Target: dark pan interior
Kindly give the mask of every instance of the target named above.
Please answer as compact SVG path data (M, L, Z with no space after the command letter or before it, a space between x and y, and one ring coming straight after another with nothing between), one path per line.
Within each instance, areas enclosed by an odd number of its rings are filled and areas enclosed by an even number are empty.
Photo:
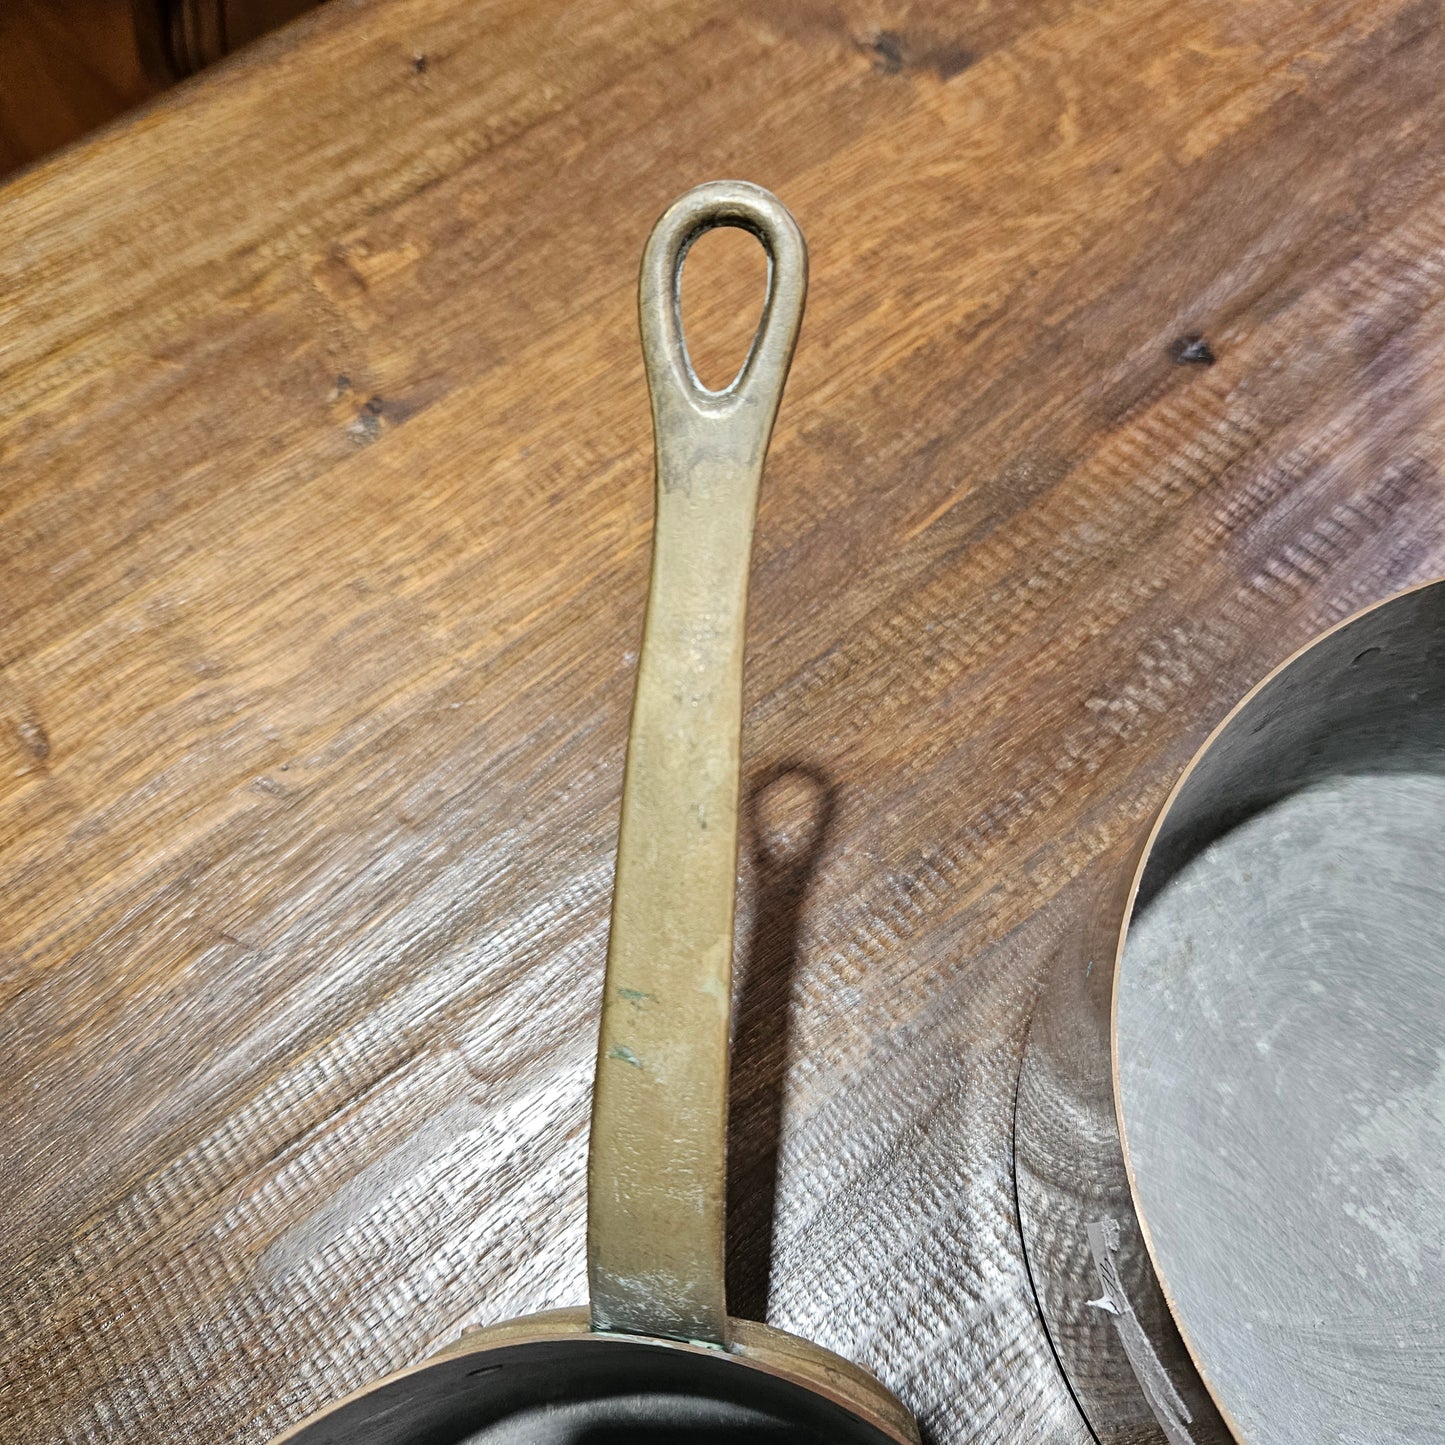
M699 1445L888 1445L888 1436L826 1398L733 1357L616 1338L584 1338L501 1346L483 1353L447 1358L383 1384L309 1425L294 1438L294 1445L623 1445L659 1445L683 1441Z

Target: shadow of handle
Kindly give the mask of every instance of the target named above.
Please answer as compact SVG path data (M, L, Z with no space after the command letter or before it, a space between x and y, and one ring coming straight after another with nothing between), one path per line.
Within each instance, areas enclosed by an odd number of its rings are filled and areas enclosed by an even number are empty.
M765 1321L769 1297L779 1150L790 1039L790 1000L799 954L803 909L814 874L825 851L836 809L836 786L824 772L803 762L788 761L767 769L750 786L743 809L755 879L751 929L738 961L728 1132L727 1289L731 1314Z

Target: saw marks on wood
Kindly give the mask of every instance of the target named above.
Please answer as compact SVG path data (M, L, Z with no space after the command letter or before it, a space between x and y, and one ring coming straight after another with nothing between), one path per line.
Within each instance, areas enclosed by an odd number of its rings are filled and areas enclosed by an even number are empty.
M1019 1054L1038 980L1196 744L1240 692L1323 624L1443 567L1440 31L1438 5L1000 4L642 6L343 0L0 194L0 831L0 1005L4 1011L0 1426L33 1441L255 1442L384 1369L421 1357L467 1324L581 1300L584 1133L625 732L647 569L652 461L635 317L636 258L655 215L697 180L736 174L776 189L808 233L814 281L761 500L749 641L744 791L800 769L830 800L816 854L783 878L746 839L740 945L761 962L750 986L788 1017L737 1062L739 1095L775 1139L739 1149L735 1195L775 1194L773 1220L747 1222L734 1264L775 1319L879 1371L941 1442L1086 1439L1033 1307L1014 1216L1009 1141Z

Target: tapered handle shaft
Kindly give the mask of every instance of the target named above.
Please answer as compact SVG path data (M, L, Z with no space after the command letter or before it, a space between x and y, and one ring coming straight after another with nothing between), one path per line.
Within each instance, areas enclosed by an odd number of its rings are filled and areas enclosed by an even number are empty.
M650 586L629 741L594 1098L589 1169L589 1276L593 1327L725 1344L724 1235L727 1100L745 615L753 527L763 463L801 320L807 278L804 240L788 211L766 190L742 182L716 182L688 192L661 217L645 249L640 286L641 329L656 440L656 517ZM686 250L707 229L740 226L758 236L770 260L767 296L749 356L732 385L716 393L701 386L687 356L678 303Z

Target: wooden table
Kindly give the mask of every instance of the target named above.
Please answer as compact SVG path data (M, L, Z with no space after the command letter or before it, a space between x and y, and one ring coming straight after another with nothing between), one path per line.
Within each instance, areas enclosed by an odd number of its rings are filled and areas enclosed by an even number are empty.
M650 535L650 438L633 311L636 261L654 215L691 182L733 173L770 185L793 207L813 247L811 306L764 488L751 623L733 1301L871 1365L918 1410L934 1442L1085 1441L1030 1299L1011 1191L1010 1117L1024 1031L1039 981L1197 742L1246 685L1325 624L1445 567L1445 39L1438 0L1044 0L1040 3L628 4L338 0L310 20L0 191L0 695L4 1068L0 1083L0 1435L41 1442L258 1442L319 1404L488 1320L583 1298L583 1173L589 1081L624 739ZM741 271L696 297L690 325L736 341Z

